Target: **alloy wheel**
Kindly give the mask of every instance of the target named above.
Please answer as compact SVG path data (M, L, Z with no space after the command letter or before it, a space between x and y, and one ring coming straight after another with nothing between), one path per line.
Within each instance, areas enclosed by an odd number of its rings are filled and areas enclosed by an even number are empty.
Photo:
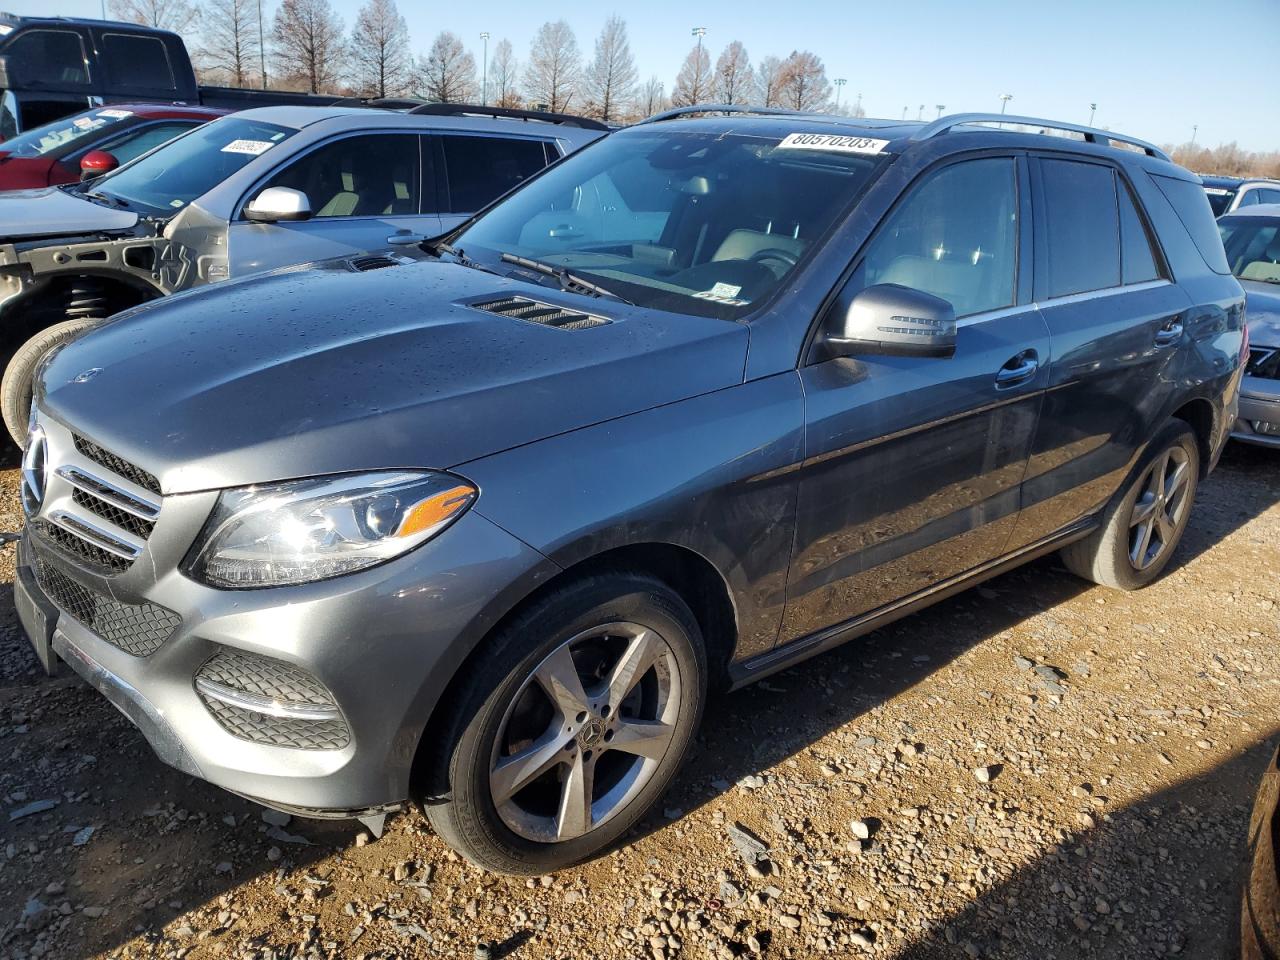
M1190 457L1181 446L1173 446L1156 458L1147 468L1138 482L1139 495L1133 506L1130 517L1129 558L1135 570L1143 570L1163 557L1175 542L1180 525L1191 505L1187 494L1190 488Z
M656 630L631 622L616 622L591 628L563 642L538 664L521 685L504 714L493 745L489 779L490 794L499 817L516 835L539 842L561 842L585 835L616 815L650 782L675 737L681 704L681 669L672 648Z

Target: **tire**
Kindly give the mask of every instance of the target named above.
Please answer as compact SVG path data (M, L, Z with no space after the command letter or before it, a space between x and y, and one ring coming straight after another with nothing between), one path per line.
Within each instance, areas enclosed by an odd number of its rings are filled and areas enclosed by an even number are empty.
M1133 471L1127 485L1104 512L1101 526L1093 534L1061 550L1062 562L1076 575L1104 586L1127 591L1143 588L1158 578L1174 554L1190 517L1198 482L1201 457L1195 434L1186 422L1172 418L1158 431ZM1164 478L1162 499L1156 495L1160 477ZM1141 519L1141 515L1148 512L1150 519Z
M534 603L491 638L451 705L454 720L428 771L430 782L444 786L443 797L424 808L433 828L452 847L483 869L514 875L540 875L580 863L608 849L653 807L680 767L701 721L707 683L706 655L698 625L687 605L667 586L645 574L622 572L590 577L566 585ZM618 665L632 653L646 654L644 670L609 694L606 680L623 675ZM589 822L580 784L595 781ZM580 695L573 693L569 670L580 679L585 700L578 712Z
M42 330L28 340L13 354L0 381L0 412L9 435L20 448L25 447L33 392L33 377L38 364L50 351L100 323L97 319L74 319L60 322Z

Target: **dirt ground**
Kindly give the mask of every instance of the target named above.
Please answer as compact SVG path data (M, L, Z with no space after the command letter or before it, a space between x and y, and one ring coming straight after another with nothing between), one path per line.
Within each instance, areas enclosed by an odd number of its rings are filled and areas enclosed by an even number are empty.
M417 813L394 818L383 838L369 843L350 824L264 821L261 808L163 766L128 722L74 676L43 677L19 630L8 590L0 592L0 957L381 958L403 957L516 958L850 957L1221 958L1238 909L1235 899L1252 791L1280 730L1280 455L1232 446L1218 472L1201 488L1190 528L1168 576L1131 596L1087 586L1049 557L712 705L694 755L660 812L619 851L582 868L532 882L485 875L449 852ZM19 526L15 470L0 472L0 530ZM3 548L0 579L12 580L13 550Z

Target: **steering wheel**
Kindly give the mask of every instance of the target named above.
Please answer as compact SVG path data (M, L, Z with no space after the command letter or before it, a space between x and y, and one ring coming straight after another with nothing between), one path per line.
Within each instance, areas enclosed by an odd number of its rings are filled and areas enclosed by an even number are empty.
M759 251L748 258L748 262L762 263L770 260L782 262L792 269L798 264L798 256L791 252L778 248L768 248Z

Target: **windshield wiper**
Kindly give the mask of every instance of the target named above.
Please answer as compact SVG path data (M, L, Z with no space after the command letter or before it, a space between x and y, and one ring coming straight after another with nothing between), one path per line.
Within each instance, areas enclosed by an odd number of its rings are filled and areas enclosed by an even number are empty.
M566 267L557 267L544 262L503 252L500 259L504 262L527 268L557 279L563 291L584 293L588 295L613 299L629 305L633 305L629 300L599 285L573 274Z
M433 241L425 241L420 245L424 251L433 256L440 258L444 255L452 256L460 265L492 274L502 276L500 272L479 263L468 257L462 249L456 248L441 239Z
M129 206L128 202L120 198L98 192L88 192L84 195L91 199L98 201L107 205L123 209Z

